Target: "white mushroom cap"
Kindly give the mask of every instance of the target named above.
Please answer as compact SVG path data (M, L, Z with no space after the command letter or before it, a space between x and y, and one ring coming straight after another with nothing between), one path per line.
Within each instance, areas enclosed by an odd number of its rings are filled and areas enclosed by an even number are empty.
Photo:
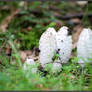
M28 70L31 71L32 73L36 73L37 72L37 68L33 67L34 66L36 65L35 61L31 58L27 58L27 59L24 64L24 70ZM32 70L30 70L30 69L31 69Z
M61 68L62 66L60 62L61 62L59 59L55 61L52 66L52 71L53 73L57 73L61 71Z
M56 32L54 28L48 28L42 35L39 42L39 49L40 51L39 56L40 62L43 67L45 66L45 64L52 62L52 59L54 55L56 47L56 43L55 38Z
M84 28L79 37L79 39L77 45L77 57L79 58L79 62L82 66L85 65L80 63L82 62L83 63L88 62L92 62L92 60L88 60L88 59L92 59L92 33L91 29L87 28Z
M72 37L70 36L68 36L68 27L64 26L62 27L61 27L57 33L56 39L57 47L57 51L59 48L60 52L59 50L60 60L61 58L62 63L66 63L69 59L71 54L72 48Z
M68 33L68 27L64 26L62 27L61 27L57 33L57 35L61 36L62 35L66 36Z

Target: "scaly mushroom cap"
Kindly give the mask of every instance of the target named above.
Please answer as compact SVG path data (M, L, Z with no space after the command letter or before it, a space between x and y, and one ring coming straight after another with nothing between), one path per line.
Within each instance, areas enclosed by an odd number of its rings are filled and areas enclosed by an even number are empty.
M62 26L64 27L61 27L57 33L56 39L57 45L57 50L59 50L59 52L60 58L62 63L66 63L68 61L71 54L72 48L72 37L70 36L68 36L68 27Z
M55 42L56 44L55 38L56 32L54 28L48 28L42 35L39 42L39 49L40 51L39 56L40 62L43 67L45 66L45 64L52 62L52 59L54 55L56 47L56 46Z
M87 28L89 29L85 28L84 28L79 37L79 39L77 45L77 56L79 59L78 63L80 63L83 67L84 65L84 63L87 62L92 62L92 60L88 60L88 59L92 59L92 33L91 29Z

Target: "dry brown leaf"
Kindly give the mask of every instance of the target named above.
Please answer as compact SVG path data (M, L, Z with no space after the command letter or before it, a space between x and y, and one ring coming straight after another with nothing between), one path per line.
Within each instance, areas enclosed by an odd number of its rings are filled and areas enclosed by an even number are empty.
M64 26L64 25L63 21L57 20L55 21L56 25L56 30L60 30L58 29L62 26Z
M22 32L28 31L27 32L32 30L32 27L30 25L29 27L25 29L21 29L21 33Z
M19 6L24 6L25 4L25 2L24 1L20 1L19 4Z
M47 88L42 89L45 91L49 91L51 89Z
M12 51L13 50L9 47L7 47L5 48L6 54L6 55L10 56Z
M21 61L24 62L26 59L27 55L24 51L20 51L19 53Z
M74 30L73 37L73 49L76 48L78 39L79 39L79 36L82 31L83 27L78 25L79 26L75 26L73 30Z
M78 18L77 18L70 19L71 22L76 24L80 24L81 22L82 21Z
M35 56L33 53L33 51L29 50L23 50L25 51L20 51L18 52L20 56L21 62L25 62L27 58L30 58L34 59L35 62L38 62L39 58L39 56Z
M8 25L16 14L21 10L19 9L15 10L17 11L13 10L12 10L11 14L4 19L0 25L0 28L2 32L6 32L6 30L8 26Z
M9 10L10 9L8 5L3 5L5 6L0 7L0 10Z
M81 6L83 6L87 4L89 2L87 1L76 1L76 5L77 4Z
M24 52L28 55L26 56L31 56L33 52L30 50L25 50Z
M77 80L75 76L73 75L71 75L70 78L72 80Z
M37 84L36 87L39 88L43 88L43 85L41 84Z
M32 56L32 51L24 50L26 51L19 51L20 58L23 63L28 57L28 56Z

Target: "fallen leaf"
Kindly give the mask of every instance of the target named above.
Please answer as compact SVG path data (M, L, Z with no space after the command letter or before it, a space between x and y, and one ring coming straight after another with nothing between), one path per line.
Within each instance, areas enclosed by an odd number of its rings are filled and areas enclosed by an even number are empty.
M27 55L24 51L20 51L19 53L21 61L24 62L26 60L27 56Z
M89 2L87 1L76 1L76 5L77 4L81 6L83 6L87 4Z
M4 19L0 25L0 28L2 32L6 32L6 30L8 26L8 25L17 13L20 12L20 9L15 10L17 11L12 10L11 14Z
M19 51L20 58L23 63L28 57L28 56L32 56L32 51L26 50L24 51Z
M74 30L73 37L73 48L72 46L73 49L76 48L78 39L79 39L79 36L82 31L83 27L78 25L79 26L75 26L73 30Z
M72 18L74 19L70 19L69 22L75 24L80 24L81 22L82 21L78 18Z

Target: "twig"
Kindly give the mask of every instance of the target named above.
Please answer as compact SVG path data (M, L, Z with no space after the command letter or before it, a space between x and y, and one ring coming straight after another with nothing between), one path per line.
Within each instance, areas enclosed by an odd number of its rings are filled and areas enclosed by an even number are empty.
M53 16L61 20L68 20L74 18L81 18L79 19L84 18L82 17L86 14L83 13L79 13L81 14L73 14L72 16L72 14L64 16L54 15ZM28 9L29 13L38 14L39 14L39 15L43 13L39 10L29 10ZM18 12L17 17L19 15L20 16L27 15L24 13L25 14L21 13L23 14L19 13ZM92 17L92 14L90 13L89 12L88 17Z
M85 13L81 13L79 14L72 15L60 16L54 16L57 18L63 20L68 20L74 18L81 18L79 19L83 18L84 14ZM89 12L88 17L92 17L92 14L90 13Z

